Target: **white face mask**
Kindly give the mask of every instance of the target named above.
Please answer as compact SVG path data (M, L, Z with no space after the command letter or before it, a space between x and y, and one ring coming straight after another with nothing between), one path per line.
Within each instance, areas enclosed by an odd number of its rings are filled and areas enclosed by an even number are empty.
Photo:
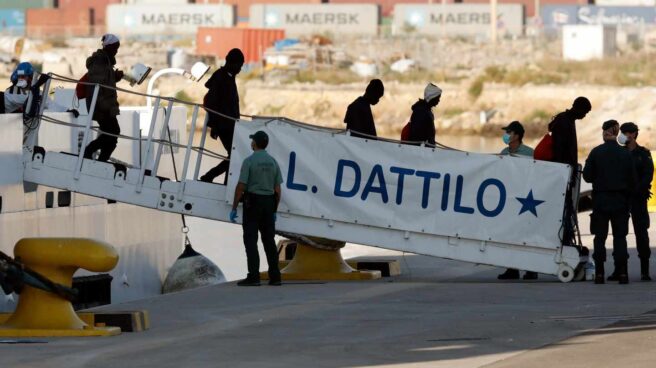
M20 88L24 88L28 86L27 80L23 79L19 79L16 84L16 86Z
M628 140L627 135L626 137L623 133L619 133L617 140L620 145L626 145L626 144Z

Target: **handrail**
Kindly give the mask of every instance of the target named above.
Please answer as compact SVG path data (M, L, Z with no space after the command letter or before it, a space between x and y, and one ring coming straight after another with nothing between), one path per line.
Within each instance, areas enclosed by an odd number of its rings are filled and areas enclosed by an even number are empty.
M96 83L85 82L53 73L48 74L55 80L86 85L99 85L100 87L149 98L158 98L170 102L177 102L186 105L202 108L208 112L219 116L223 118L232 120L236 122L241 119L230 116L224 114L197 103L182 100L172 97L153 95L145 93L133 91L117 87L108 86ZM261 119L273 121L282 121L292 125L300 126L304 128L320 131L327 131L336 134L347 134L348 129L333 128L314 125L298 121L290 118L278 116L260 116L256 115L240 114L241 117L245 117L251 119ZM358 133L359 136L369 139L383 141L392 143L414 145L423 145L427 147L463 152L467 152L440 143L432 144L427 142L398 140L390 138L379 137L361 133Z

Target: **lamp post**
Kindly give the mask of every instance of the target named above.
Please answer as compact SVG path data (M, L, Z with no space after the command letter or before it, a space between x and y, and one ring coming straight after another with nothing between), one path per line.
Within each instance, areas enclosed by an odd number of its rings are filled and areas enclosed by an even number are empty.
M148 96L146 105L148 109L152 109L152 93L155 82L158 78L166 74L176 74L181 75L191 80L196 82L201 80L209 70L211 68L209 66L201 62L196 62L192 67L190 71L185 70L180 68L168 68L160 70L153 75L148 82L147 91Z

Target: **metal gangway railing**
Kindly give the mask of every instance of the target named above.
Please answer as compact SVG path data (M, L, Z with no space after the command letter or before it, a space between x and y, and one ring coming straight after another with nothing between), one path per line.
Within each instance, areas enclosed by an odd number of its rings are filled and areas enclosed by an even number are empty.
M109 87L88 83L94 88L88 115L82 118L83 124L69 123L56 118L45 110L45 103L41 103L33 119L26 122L24 145L24 181L167 212L229 222L231 200L228 186L198 181L202 158L206 156L226 160L226 156L204 149L208 128L208 113L202 124L199 146L194 146L194 133L198 127L200 109L219 114L200 105L168 97L152 96L116 88L120 92L155 98L148 133L145 139L145 153L138 164L130 166L109 162L100 162L84 158L84 149L91 139L92 131L100 132L92 124L94 111L100 89ZM580 260L577 248L567 246L547 247L531 247L488 240L471 239L445 234L431 234L420 231L415 232L390 226L380 227L334 220L329 216L306 216L289 211L279 216L276 226L279 231L327 238L383 248L496 266L517 268L558 276L561 281L570 281ZM79 153L75 154L48 151L37 144L39 126L44 122L84 129ZM191 107L190 133L185 145L172 142L168 129L175 103ZM181 174L173 180L157 176L166 146L184 149ZM324 128L283 118L244 116L249 120L241 119L236 124L258 124L263 127L272 122L282 122L306 129L336 134L350 134L344 130ZM71 83L79 83L72 79L53 75L44 88L44 101L49 92L52 80ZM158 113L163 104L165 113L161 126L157 129ZM226 175L232 175L240 166L232 164ZM122 139L139 140L143 138L123 135L115 135ZM198 155L192 163L192 151ZM194 174L187 178L192 169Z

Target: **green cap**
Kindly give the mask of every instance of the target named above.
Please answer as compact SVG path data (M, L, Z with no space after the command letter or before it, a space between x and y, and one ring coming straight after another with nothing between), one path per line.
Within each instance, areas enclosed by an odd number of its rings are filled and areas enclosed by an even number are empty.
M620 126L620 131L623 132L634 133L639 131L638 127L635 123L629 122L625 123Z
M605 131L614 127L615 126L619 127L619 123L615 120L607 120L609 121L605 121L602 126L602 130Z
M257 132L249 136L257 145L257 146L261 148L265 148L268 144L269 138L267 134L263 131L257 131Z

